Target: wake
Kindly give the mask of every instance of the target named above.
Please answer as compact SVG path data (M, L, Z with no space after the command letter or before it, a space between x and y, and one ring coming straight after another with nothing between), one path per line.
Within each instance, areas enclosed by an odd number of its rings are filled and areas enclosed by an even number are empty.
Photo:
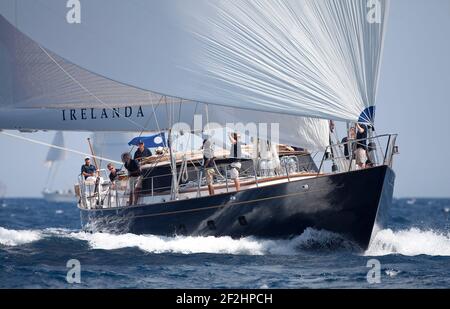
M239 239L234 239L230 237L205 237L183 236L169 237L150 235L138 235L130 234L116 235L100 233L89 234L87 233L74 233L71 236L88 242L92 249L96 249L113 250L128 247L136 247L146 252L153 253L176 253L189 254L202 253L223 254L246 255L296 255L300 249L331 249L345 246L348 248L355 246L350 242L345 240L340 235L325 231L319 231L312 229L307 229L303 234L292 239L288 240L269 240L259 239L252 237L247 237Z
M11 230L0 227L0 245L9 246L16 246L36 241L42 238L40 231L24 230Z
M202 253L240 255L297 255L303 251L340 251L361 252L358 246L341 235L326 231L308 228L299 236L286 240L273 240L250 237L235 239L228 237L205 237L183 236L169 237L150 235L95 233L91 234L84 232L62 229L26 230L13 230L0 227L0 246L19 246L42 240L48 240L54 237L62 237L87 242L90 248L94 250L113 250L125 248L137 248L145 252L155 254L173 253L184 254L198 254ZM397 254L407 256L425 255L436 256L450 256L450 235L437 232L432 230L424 231L414 228L407 230L394 231L387 229L380 231L375 237L370 247L363 255L368 256L377 256Z
M390 229L386 229L381 231L377 234L372 242L370 247L364 254L368 256L378 256L396 254L407 256L427 255L432 256L450 256L450 234L431 230L424 231L416 228L412 228L407 230L393 231Z

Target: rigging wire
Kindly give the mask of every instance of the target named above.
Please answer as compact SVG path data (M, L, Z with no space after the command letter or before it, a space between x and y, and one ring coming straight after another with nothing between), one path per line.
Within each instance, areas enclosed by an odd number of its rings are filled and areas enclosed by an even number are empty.
M151 104L152 108L152 113L154 116L157 124L157 128L158 132L161 132L159 125L157 121L156 112L154 107L153 104ZM140 132L138 136L140 138L149 124L151 119L151 117L149 117L148 120ZM129 151L130 155L133 150L134 150L135 146L136 145L132 145ZM158 108L163 98L163 96L162 95L156 107Z
M121 164L121 162L120 162L99 156L92 156L91 154L75 150L70 148L64 147L59 146L44 142L29 138L26 137L13 134L2 131L0 131L0 134L19 139L33 143L65 151L84 156L94 157L101 160L107 160L114 163Z
M48 56L51 61L57 65L59 69L78 85L79 87L96 100L110 110L113 111L121 116L125 116L119 112L120 111L115 110L109 105L103 101L97 96L88 89L66 70L47 52L47 50L40 45L38 45L41 50ZM144 127L131 119L130 119L126 117L122 117L140 129L145 129Z

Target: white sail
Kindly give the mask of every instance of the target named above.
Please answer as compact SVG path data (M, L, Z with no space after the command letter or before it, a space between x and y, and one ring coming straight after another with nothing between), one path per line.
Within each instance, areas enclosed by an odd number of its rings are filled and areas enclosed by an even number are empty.
M69 23L65 17L71 9L53 0L20 1L4 0L0 7L1 14L51 55L50 51L73 64L114 81L148 91L189 100L238 108L339 120L372 122L388 4L388 0L321 0L243 0L239 1L195 0L146 1L96 0L82 2L78 24ZM75 106L90 108L103 106L92 94L100 90L90 83L89 76L74 76L78 83L66 75L68 101L51 100L45 101L23 95L20 101L14 98L13 106L58 108ZM126 90L109 93L112 88L103 88L103 97L113 96L118 101L127 94ZM89 100L71 100L75 88ZM61 75L61 68L54 66L41 73ZM152 100L143 100L137 94L132 104L153 104ZM88 86L94 90L85 91Z
M47 156L45 162L46 165L50 166L54 163L58 161L62 161L66 158L65 157L66 154L64 150L56 148L50 148L47 154ZM63 132L59 131L57 132L56 132L52 142L52 145L60 147L64 147L64 139Z
M49 148L46 159L44 165L49 168L46 183L43 192L51 192L50 188L53 188L54 181L63 160L66 158L66 152L62 149L65 147L64 136L62 131L57 131L54 136L52 141L52 145L56 146L61 148Z
M4 129L24 129L94 131L158 131L167 129L177 122L186 123L198 132L208 121L218 123L223 126L232 123L278 123L280 130L279 141L313 150L322 148L327 145L328 134L326 121L309 119L291 115L248 110L239 108L211 105L167 97L116 82L83 69L42 48L37 44L16 30L5 20L0 17L0 39L7 48L3 49L3 61L11 71L5 74L3 85L16 85L8 91L2 91L0 126ZM194 124L194 115L201 115L201 125ZM5 58L7 51L14 57ZM88 108L82 106L97 106Z
M117 132L96 132L91 135L91 140L95 155L99 157L105 158L117 161L120 161L120 157L122 153L129 151L128 143L135 135L131 133ZM104 168L108 162L102 162L102 160L97 160L100 165Z

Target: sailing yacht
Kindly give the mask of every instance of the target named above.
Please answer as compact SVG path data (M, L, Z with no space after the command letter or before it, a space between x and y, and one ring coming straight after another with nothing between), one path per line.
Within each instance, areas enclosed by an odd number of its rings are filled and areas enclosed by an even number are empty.
M50 203L71 203L75 204L77 202L77 198L74 192L70 189L66 190L53 190L54 181L61 163L65 159L64 142L64 136L62 131L56 132L52 142L52 144L61 148L50 148L45 161L45 165L49 168L46 184L42 192L42 195L45 200Z
M6 185L4 183L0 182L0 206L2 207L6 207L7 205L5 201L6 189Z
M166 151L141 162L141 187L130 188L126 176L111 184L105 175L98 175L93 182L80 177L77 192L83 229L90 231L108 231L166 235L204 235L242 237L288 238L300 234L308 227L342 233L365 249L386 219L394 190L393 158L397 151L395 134L377 135L374 130L376 97L388 11L389 1L242 0L238 1L196 0L196 5L184 0L123 2L118 0L87 1L78 9L55 5L53 1L45 0L22 3L6 0L0 4L0 61L4 69L0 106L0 129L124 132L166 132L168 139ZM197 150L176 151L173 146L174 136L182 132L200 135L210 131L213 124L250 137L247 151L253 155L241 159L240 190L231 185L230 168L232 160L226 147L217 150L213 176L214 194L209 194L203 164L203 154ZM332 144L329 120L345 124L358 123L372 128L364 139ZM365 168L356 167L351 156L343 154L342 148L353 149L351 143L363 144L371 163ZM129 193L139 193L138 201L130 203ZM264 156L260 145L266 145L272 155Z

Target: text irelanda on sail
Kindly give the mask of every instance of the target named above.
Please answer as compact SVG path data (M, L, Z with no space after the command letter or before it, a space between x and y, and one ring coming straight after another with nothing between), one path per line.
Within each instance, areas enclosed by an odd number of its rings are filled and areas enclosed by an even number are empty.
M129 106L121 108L105 108L99 109L91 108L69 109L63 109L61 115L63 121L93 120L99 119L120 118L122 117L127 118L133 117L140 118L144 117L142 106L135 107Z

